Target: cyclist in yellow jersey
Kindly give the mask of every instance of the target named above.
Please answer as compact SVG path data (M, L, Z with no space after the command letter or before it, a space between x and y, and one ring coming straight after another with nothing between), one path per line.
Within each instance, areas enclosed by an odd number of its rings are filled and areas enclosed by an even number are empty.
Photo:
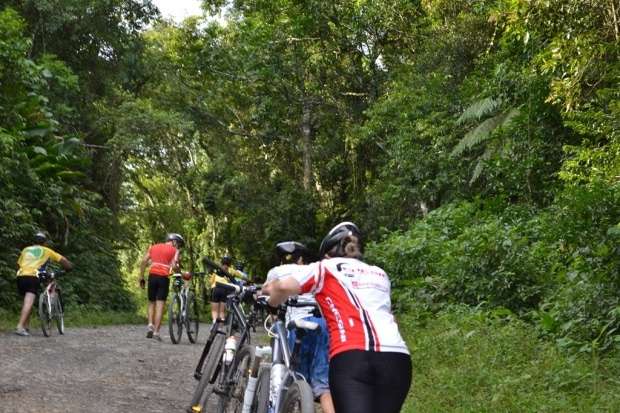
M224 284L232 284L231 280L216 270L209 277L209 282L211 290L211 296L210 300L211 306L212 321L215 323L218 318L222 320L225 318L226 312L225 313L226 299L227 295L230 294L230 289L223 286L218 286L217 283ZM221 258L221 268L226 272L235 278L235 282L242 279L247 279L247 275L235 269L231 266L233 260L228 255Z
M20 317L14 334L22 336L29 336L28 327L33 304L40 287L38 273L45 270L50 261L59 262L67 272L73 267L72 263L64 257L53 250L44 245L48 243L48 238L46 234L42 232L36 232L34 239L34 244L23 249L18 260L17 283L18 293L24 297Z

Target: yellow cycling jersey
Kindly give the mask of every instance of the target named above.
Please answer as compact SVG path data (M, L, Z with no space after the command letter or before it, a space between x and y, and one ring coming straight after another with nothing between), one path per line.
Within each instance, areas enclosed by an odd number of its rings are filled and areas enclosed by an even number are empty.
M231 284L230 280L227 277L219 275L215 272L210 274L209 279L210 288L214 288L218 282L222 284ZM247 278L243 273L233 268L228 268L227 272L236 279L242 279Z
M64 257L46 246L34 245L23 249L18 260L19 269L16 276L38 276L38 271L50 260L58 262Z

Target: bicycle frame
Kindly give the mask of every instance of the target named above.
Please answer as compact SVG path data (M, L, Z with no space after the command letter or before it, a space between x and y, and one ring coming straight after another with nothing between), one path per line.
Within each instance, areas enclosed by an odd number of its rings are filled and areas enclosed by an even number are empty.
M291 353L288 343L288 337L284 321L278 319L271 328L275 331L276 336L272 346L272 367L280 364L284 364L284 375L275 394L270 394L270 403L273 403L273 412L280 412L285 393L292 382L298 379L306 379L294 370L293 362L297 358L299 351L299 346Z
M44 336L49 336L51 332L51 322L55 319L57 324L58 332L64 335L64 310L60 293L60 289L57 283L56 278L62 274L62 271L39 271L39 276L42 284L46 284L42 288L39 298L38 311Z
M203 365L214 339L217 334L223 334L228 337L234 334L233 324L236 319L238 325L237 329L241 331L241 335L237 343L237 349L241 348L242 345L250 343L250 338L249 325L246 319L243 311L240 305L240 292L228 295L226 304L227 314L225 320L218 320L213 325L208 339L206 343L198 363L195 369L194 376L197 380L201 380ZM223 326L225 328L219 328Z
M56 294L57 287L56 274L52 271L49 276L49 280L48 280L46 285L43 289L42 294L47 296L51 298ZM47 305L49 313L50 314L52 314L52 301L53 300L49 299L47 301Z
M296 363L299 356L301 338L306 328L312 329L317 327L316 324L308 325L302 328L301 323L295 322L289 323L289 328L296 328L298 332L296 336L295 345L293 352L289 349L287 327L285 324L285 309L281 308L278 312L276 320L270 328L265 327L268 332L274 339L272 343L272 356L271 369L278 365L283 365L284 369L284 374L280 383L278 383L278 387L274 395L270 390L269 402L274 412L280 412L285 395L290 385L297 380L302 380L307 381L305 377L296 371ZM296 300L290 300L286 305L298 307L316 307L315 303L298 304Z
M174 278L173 285L174 291L174 295L178 296L181 302L181 321L185 322L187 315L187 296L190 289L189 284L184 282L183 285L178 286L178 280L183 276L180 274L172 274L171 277Z

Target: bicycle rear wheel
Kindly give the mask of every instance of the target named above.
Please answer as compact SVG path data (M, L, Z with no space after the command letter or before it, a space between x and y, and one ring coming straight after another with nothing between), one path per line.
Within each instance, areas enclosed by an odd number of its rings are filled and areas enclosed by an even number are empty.
M218 411L228 413L240 413L242 410L245 391L249 378L250 367L254 361L254 347L249 345L244 345L237 353L234 360L233 368L234 370L230 382L230 386L227 390L227 394L220 395L220 407Z
M204 412L208 411L206 407L213 392L214 382L217 377L216 372L219 371L218 367L222 360L222 356L224 351L225 339L224 335L218 333L214 338L203 365L202 375L192 397L191 403L189 411Z
M186 322L186 326L187 334L188 338L191 343L196 343L199 329L199 311L196 299L193 293L189 292L187 296Z
M295 380L289 387L286 392L281 412L284 413L314 413L314 403L312 391L309 384L304 380Z
M181 339L183 327L181 300L179 294L174 294L173 298L169 306L168 316L169 332L171 340L173 344L178 344Z
M64 313L60 294L60 290L58 290L52 300L53 306L53 315L56 320L56 324L59 334L64 335Z
M51 333L51 316L49 302L49 296L46 290L39 295L39 317L41 322L41 326L44 336L49 337Z

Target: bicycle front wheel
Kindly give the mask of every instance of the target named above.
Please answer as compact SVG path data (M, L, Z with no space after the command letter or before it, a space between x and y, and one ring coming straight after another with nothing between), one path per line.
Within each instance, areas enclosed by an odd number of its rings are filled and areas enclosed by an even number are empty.
M204 412L208 411L206 407L213 392L214 382L217 378L217 372L219 372L219 366L221 363L224 350L225 338L223 334L218 333L214 338L203 365L202 375L192 397L191 406L189 411Z
M297 380L291 384L287 390L284 399L281 412L284 413L314 413L314 403L312 391L308 383L304 380Z
M230 387L227 394L220 395L220 407L218 411L228 413L240 413L242 410L245 391L249 379L250 367L254 361L254 347L249 345L244 345L237 353L234 360L232 377L230 379Z
M267 413L269 406L269 390L271 367L270 365L265 365L259 372L257 386L251 408L251 413Z
M59 334L64 335L64 313L62 304L62 300L60 294L60 290L58 290L56 294L52 299L53 305L53 313L56 320L56 324Z
M46 291L45 291L40 294L39 299L39 316L41 324L42 331L45 337L49 337L51 332L51 316L49 301L50 298Z
M169 306L168 316L169 332L171 340L173 344L178 344L181 339L183 327L182 313L181 300L179 295L175 294Z
M186 326L187 334L188 338L191 343L196 343L199 329L199 311L197 303L194 294L190 292L187 296L186 322Z

